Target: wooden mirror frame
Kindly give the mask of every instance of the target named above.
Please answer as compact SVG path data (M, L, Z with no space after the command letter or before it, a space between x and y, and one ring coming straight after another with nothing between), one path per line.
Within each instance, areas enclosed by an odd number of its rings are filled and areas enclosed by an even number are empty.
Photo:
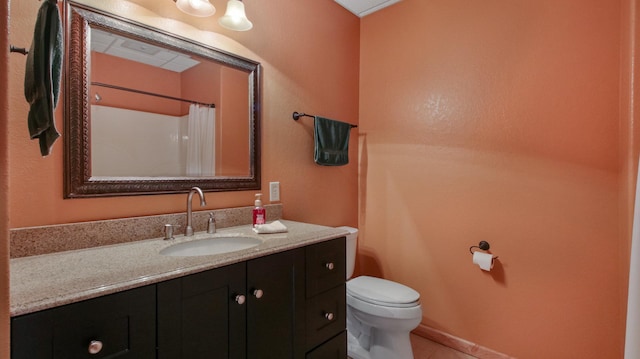
M68 3L65 10L66 16L64 110L64 198L71 198L180 193L188 192L195 185L206 191L256 190L261 188L260 171L260 92L261 86L260 63L229 53L138 23L77 4ZM90 29L93 25L117 33L144 41L160 44L164 47L184 53L189 53L221 63L227 66L247 72L249 84L249 120L250 172L246 177L118 177L107 179L91 179L90 87Z

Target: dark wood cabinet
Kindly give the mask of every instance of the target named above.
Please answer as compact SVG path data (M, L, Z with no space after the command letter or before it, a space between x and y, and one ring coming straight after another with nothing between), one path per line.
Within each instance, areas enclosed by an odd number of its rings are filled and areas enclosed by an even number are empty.
M273 359L301 358L304 354L304 250L298 249L247 261L247 344L248 358Z
M139 288L14 318L11 322L11 359L62 359L111 358L152 359L156 357L156 333L155 286L147 286Z
M303 329L304 322L297 323L296 319L304 318L304 302L295 297L303 292L304 278L301 274L304 267L304 250L293 250L263 257L225 267L187 276L158 284L158 359L187 359L224 358L234 359L251 358L272 359L300 358L303 352L304 337L299 334Z
M119 293L13 318L11 323L12 345L12 359L134 358L139 359L299 359L306 358L321 359L346 358L345 248L343 238L333 240L274 254ZM90 347L99 341L103 346L97 354L90 354Z
M240 263L160 283L157 285L158 345L158 359L199 359L212 358L212 351L216 353L215 358L246 358L245 334L246 332L245 263Z
M347 348L346 344L347 340L347 331L343 331L331 339L310 352L306 355L305 359L343 359L347 358Z
M346 358L346 256L345 237L312 245L305 248L306 304L306 318L305 316L307 358Z

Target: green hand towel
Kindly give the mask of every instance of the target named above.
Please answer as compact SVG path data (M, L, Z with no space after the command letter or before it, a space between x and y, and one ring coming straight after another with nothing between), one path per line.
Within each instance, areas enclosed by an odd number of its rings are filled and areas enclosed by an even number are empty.
M43 156L49 155L54 142L60 135L55 126L54 110L57 105L59 95L64 43L60 15L57 5L50 1L43 1L38 13L34 33L33 41L27 57L25 73L24 90L25 97L30 106L28 117L28 126L31 139L39 138L40 151Z
M320 117L315 115L314 128L314 135L315 143L314 160L317 164L327 166L336 166L345 165L349 163L348 154L348 149L351 126L351 124Z

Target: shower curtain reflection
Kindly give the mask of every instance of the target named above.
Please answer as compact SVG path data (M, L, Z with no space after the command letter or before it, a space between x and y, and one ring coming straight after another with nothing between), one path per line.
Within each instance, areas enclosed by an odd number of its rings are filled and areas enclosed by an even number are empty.
M188 128L186 174L188 176L204 176L206 177L215 176L215 108L211 108L193 104L189 107Z

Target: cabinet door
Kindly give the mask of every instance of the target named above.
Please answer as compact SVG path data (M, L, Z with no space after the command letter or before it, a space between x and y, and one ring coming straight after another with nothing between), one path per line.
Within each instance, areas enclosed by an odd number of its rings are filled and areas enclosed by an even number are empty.
M12 342L11 359L52 359L112 358L155 359L155 286L147 286L124 292L110 295L18 317L12 319L11 330Z
M247 318L247 347L249 359L283 359L304 358L304 253L303 249L298 249L251 260L247 262L247 285L248 295Z
M221 358L246 359L245 339L246 333L246 304L243 299L236 300L237 296L245 296L245 263L240 263L164 282L158 284L158 359L179 359Z

